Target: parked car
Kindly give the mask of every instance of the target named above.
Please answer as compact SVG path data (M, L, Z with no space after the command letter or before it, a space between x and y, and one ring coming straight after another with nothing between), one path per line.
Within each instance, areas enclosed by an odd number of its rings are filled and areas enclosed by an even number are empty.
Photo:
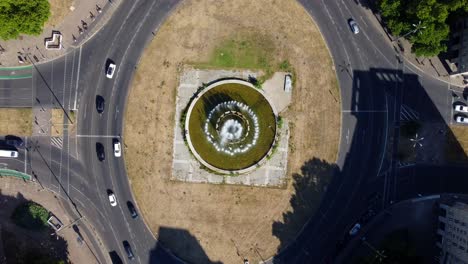
M102 114L104 110L105 106L105 101L103 97L99 95L97 95L96 98L96 109L99 114Z
M360 31L358 25L354 20L354 18L353 20L352 18L348 20L348 23L352 32L355 34L358 34Z
M455 105L454 108L455 111L460 112L468 113L468 106L460 105Z
M468 124L468 118L464 116L457 116L455 120L456 120L457 123L461 123Z
M7 135L5 138L5 140L6 144L12 146L16 148L23 148L24 146L24 142L22 138L15 136L11 135Z
M108 65L106 71L106 77L110 79L112 79L116 68L116 64L112 62L109 59Z
M105 156L104 147L100 142L97 142L96 145L96 151L99 162L100 160L101 162L105 160Z
M121 144L119 140L118 139L114 139L113 150L114 148L114 156L117 157L121 157Z
M117 204L117 202L115 194L110 190L106 191L108 192L108 195L109 201L112 207L115 207Z
M134 219L138 217L138 214L135 207L132 202L128 201L127 204L127 206L132 217L133 219L134 217Z
M361 228L361 227L360 223L356 223L351 229L349 232L349 235L352 236L356 235L359 231Z
M131 247L129 243L127 242L129 241L123 241L123 244L125 251L127 254L128 259L133 260L135 258Z

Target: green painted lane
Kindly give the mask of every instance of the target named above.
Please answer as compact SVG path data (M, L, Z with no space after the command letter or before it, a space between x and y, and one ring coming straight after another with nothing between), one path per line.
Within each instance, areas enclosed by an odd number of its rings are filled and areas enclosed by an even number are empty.
M7 169L0 169L0 177L14 177L26 180L30 180L33 178L29 175L18 171Z
M29 74L25 75L12 75L4 76L0 76L0 80L4 80L17 79L23 79L32 78L32 74Z
M4 71L19 70L28 69L32 69L33 66L31 65L27 65L23 66L9 67L0 67L0 71Z

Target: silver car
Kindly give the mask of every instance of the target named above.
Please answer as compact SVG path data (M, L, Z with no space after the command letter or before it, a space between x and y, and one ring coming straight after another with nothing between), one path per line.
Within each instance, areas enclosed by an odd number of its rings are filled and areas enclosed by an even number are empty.
M349 25L351 30L354 34L358 34L360 32L359 29L358 25L353 19L349 19L348 22Z

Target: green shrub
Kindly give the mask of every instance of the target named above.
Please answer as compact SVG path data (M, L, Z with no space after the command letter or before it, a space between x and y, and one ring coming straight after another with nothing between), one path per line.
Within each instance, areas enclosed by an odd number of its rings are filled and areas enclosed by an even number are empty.
M48 225L47 222L49 216L49 212L45 208L38 204L33 202L26 202L16 207L11 217L15 224L24 228L31 230L41 230L46 229Z

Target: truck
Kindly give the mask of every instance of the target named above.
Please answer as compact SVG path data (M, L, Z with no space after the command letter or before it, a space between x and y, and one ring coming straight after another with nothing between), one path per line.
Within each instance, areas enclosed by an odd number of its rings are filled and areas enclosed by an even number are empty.
M18 151L14 150L0 150L0 157L13 158L17 158L18 156Z

